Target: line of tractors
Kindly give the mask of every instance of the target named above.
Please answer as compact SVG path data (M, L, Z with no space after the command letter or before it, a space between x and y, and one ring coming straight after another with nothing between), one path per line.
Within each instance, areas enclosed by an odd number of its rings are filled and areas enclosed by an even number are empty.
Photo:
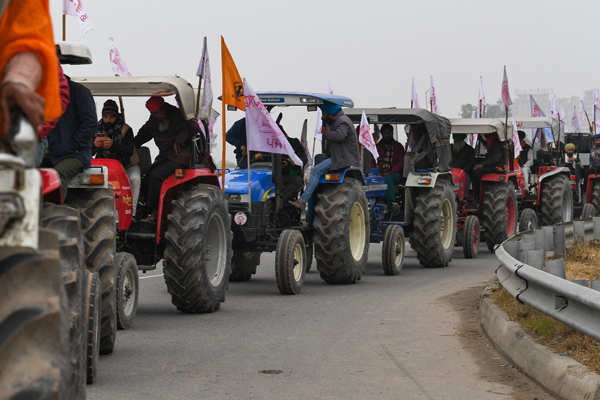
M425 110L392 108L358 109L350 98L331 94L291 92L266 92L257 94L265 105L275 107L305 107L309 113L325 102L339 104L356 124L364 111L372 124L404 125L413 148L406 149L403 183L398 186L396 201L402 212L388 209L384 198L387 186L377 170L354 167L326 173L304 213L282 200L281 189L288 181L288 158L274 154L269 162L251 162L249 169L226 170L224 183L206 153L210 147L210 135L199 132L189 144L195 153L191 164L166 179L161 186L156 224L134 220L131 187L124 167L114 159L94 159L91 166L68 183L68 195L62 194L60 178L55 170L35 168L38 140L30 124L16 113L11 136L12 152L0 153L0 366L0 392L9 397L85 399L85 385L96 381L98 356L114 352L118 329L130 329L136 313L139 289L138 272L156 269L160 264L173 305L184 313L216 312L225 299L229 281L248 281L256 272L262 252L275 252L275 277L280 294L299 294L315 257L319 276L328 284L351 284L360 280L366 265L370 243L383 243L381 257L384 274L397 275L403 267L406 237L423 267L448 267L457 244L468 259L477 256L480 239L490 249L518 230L570 220L574 209L584 218L595 215L600 202L600 177L590 173L585 188L564 164L564 156L536 159L527 183L512 156L512 126L495 119L450 120ZM158 94L173 99L187 120L198 120L207 133L209 115L197 115L195 88L178 76L156 77L95 77L71 78L89 89L95 97L146 97ZM480 200L474 200L465 171L451 168L453 134L496 135L506 149L506 168L482 177ZM56 47L62 63L91 64L91 53L84 46L60 42ZM524 129L551 129L561 136L551 120L530 119L517 122ZM142 177L151 166L149 149L139 148Z

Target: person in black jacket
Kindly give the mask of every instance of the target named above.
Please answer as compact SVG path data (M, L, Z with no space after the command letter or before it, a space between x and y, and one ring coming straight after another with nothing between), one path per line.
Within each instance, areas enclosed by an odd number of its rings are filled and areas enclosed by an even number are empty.
M97 127L97 119L95 103L91 93L86 87L73 81L66 74L70 93L70 101L64 113L58 121L56 125L48 134L48 152L42 166L51 167L57 171L61 179L63 198L66 198L68 185L72 178L89 166L92 158L92 143Z
M96 158L106 158L118 160L126 170L130 182L132 195L132 215L135 216L137 203L140 189L141 177L139 162L135 149L133 131L131 127L125 123L123 117L119 112L117 104L114 100L109 99L104 103L102 111L102 118L98 123L98 129L94 143L94 147L93 151Z
M473 188L474 198L477 202L479 198L480 186L482 176L489 173L498 173L504 170L506 162L504 149L496 134L488 134L484 136L485 138L485 143L487 151L484 161L474 166L471 176Z

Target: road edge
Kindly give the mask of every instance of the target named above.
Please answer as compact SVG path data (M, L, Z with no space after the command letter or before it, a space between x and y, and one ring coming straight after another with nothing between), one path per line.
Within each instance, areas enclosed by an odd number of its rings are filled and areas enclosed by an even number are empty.
M490 299L483 294L480 304L480 320L483 330L495 347L523 372L551 393L567 400L600 400L600 376L586 367L569 357L558 355L532 339L524 332L518 324L509 320L505 312Z

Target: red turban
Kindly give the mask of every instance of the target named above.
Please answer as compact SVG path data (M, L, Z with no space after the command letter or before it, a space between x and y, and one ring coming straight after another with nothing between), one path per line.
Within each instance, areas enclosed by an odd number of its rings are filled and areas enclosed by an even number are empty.
M153 96L148 99L146 103L146 107L151 113L158 112L163 106L165 102L162 96Z

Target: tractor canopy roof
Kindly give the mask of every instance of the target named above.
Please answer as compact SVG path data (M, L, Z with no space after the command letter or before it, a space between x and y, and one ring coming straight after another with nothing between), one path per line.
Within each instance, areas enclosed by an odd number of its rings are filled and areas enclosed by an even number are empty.
M512 142L513 134L513 128L510 123L507 127L503 120L498 119L484 118L476 118L472 119L455 119L451 120L451 124L452 134L487 134L496 133L501 142L508 141Z
M518 129L530 129L547 128L551 129L553 133L558 133L561 124L559 121L549 117L527 117L525 118L517 118L511 119L511 125L513 119L515 120Z
M354 105L353 101L348 97L338 95L318 93L294 92L258 92L257 94L259 98L264 105L279 106L317 106L326 102L330 102L345 107L353 107Z
M84 64L93 64L92 55L90 49L86 45L82 43L68 42L57 42L56 47L57 55L61 64L81 65Z
M411 125L424 124L426 130L432 143L441 140L450 140L450 121L446 118L426 110L417 108L397 108L391 107L389 108L354 108L343 111L355 123L360 123L363 111L364 111L371 124L381 124L385 123Z
M106 76L104 77L76 77L70 79L85 86L91 91L94 96L105 96L110 97L114 96L133 97L167 96L174 95L180 109L187 119L191 119L195 118L196 106L196 90L184 79L178 76L114 77ZM199 119L208 120L208 115L200 115Z

